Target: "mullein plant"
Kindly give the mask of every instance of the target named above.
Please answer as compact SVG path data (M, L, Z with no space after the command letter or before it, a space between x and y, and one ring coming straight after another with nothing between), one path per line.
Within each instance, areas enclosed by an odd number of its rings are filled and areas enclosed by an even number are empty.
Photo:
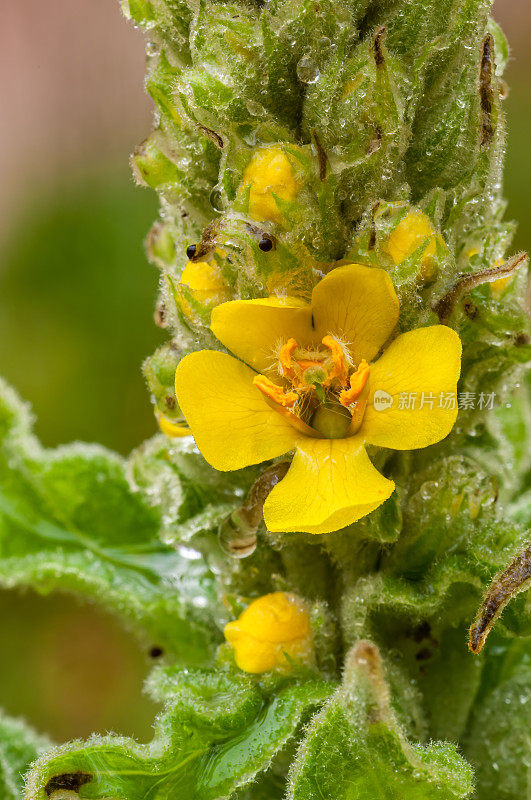
M509 250L513 226L505 221L502 187L506 42L485 0L269 0L265 3L167 0L122 0L125 15L146 32L147 90L155 104L155 128L131 157L135 178L158 192L162 210L146 241L149 257L162 271L155 320L169 338L143 366L160 432L124 460L97 446L76 445L45 451L31 434L31 416L12 391L3 386L1 412L1 583L77 593L113 609L138 633L155 660L146 691L162 706L150 744L109 734L55 747L13 720L1 720L0 780L5 798L119 800L345 800L383 798L514 800L528 796L531 753L530 628L525 591L531 575L527 530L531 521L530 396L524 374L531 355L525 306L526 256Z

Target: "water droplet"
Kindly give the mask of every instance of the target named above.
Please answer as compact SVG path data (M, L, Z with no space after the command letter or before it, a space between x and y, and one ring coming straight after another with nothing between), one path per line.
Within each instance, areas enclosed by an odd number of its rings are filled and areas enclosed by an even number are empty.
M318 79L320 75L320 71L317 65L310 56L306 55L299 60L296 70L299 80L304 83L311 84L315 83Z
M147 41L146 44L146 52L147 56L153 56L159 53L160 49L160 47L158 43L153 41Z
M225 553L233 558L240 559L248 557L255 551L257 544L256 530L236 523L231 514L221 522L218 534L218 538L221 549Z
M225 209L225 200L223 191L221 185L215 185L212 190L210 194L210 202L212 207L215 212L222 213Z
M247 100L246 105L247 109L251 115L256 116L262 116L265 110L263 106L259 103L252 100Z

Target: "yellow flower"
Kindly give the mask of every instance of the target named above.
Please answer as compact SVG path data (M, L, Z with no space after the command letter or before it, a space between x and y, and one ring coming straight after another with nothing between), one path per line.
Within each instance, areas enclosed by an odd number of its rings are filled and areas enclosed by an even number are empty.
M261 597L251 603L238 619L226 625L224 631L226 640L234 647L236 662L239 668L249 673L260 673L289 665L285 655L295 658L307 660L312 654L312 629L309 615L301 603L295 596L282 592L275 592Z
M216 264L207 262L193 262L189 261L186 265L180 278L179 285L186 286L194 299L206 307L210 308L227 300L227 288L220 271ZM180 298L180 305L183 312L190 318L194 317L194 312L186 298L181 293Z
M398 265L408 258L427 240L427 244L423 253L421 265L421 277L425 280L430 280L434 274L434 258L436 254L436 236L435 231L428 217L422 211L411 211L401 220L390 235L387 246L394 263Z
M276 221L282 216L273 196L273 194L284 200L289 201L293 199L301 187L300 183L295 179L291 163L284 151L278 147L267 147L258 149L245 169L239 194L243 194L246 187L250 186L249 215L257 221Z
M173 422L167 419L158 409L155 413L156 418L162 433L171 438L180 438L191 435L191 430L185 425Z
M185 356L176 369L175 387L179 405L205 458L218 470L234 470L296 451L287 476L271 491L264 505L264 519L269 531L324 533L337 530L372 512L392 494L395 485L376 470L366 454L365 444L401 450L422 448L440 441L451 431L457 415L455 392L460 370L461 341L451 328L437 325L407 332L395 339L375 362L371 364L394 330L398 319L398 300L388 273L381 269L352 264L336 268L314 288L311 305L290 297L227 302L213 310L211 327L216 337L241 360L216 351L201 351Z

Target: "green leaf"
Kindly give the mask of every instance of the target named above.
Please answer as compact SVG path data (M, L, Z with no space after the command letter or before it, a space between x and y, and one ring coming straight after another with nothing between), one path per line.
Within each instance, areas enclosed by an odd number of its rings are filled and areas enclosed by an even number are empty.
M124 460L100 447L77 444L51 451L43 450L31 434L29 414L12 391L0 383L0 583L4 586L28 586L45 593L55 590L72 591L95 600L121 614L158 644L194 663L209 657L218 636L212 617L216 604L212 575L198 554L172 548L160 541L161 514L128 482Z
M28 794L35 800L46 799L48 786L66 784L72 775L85 776L77 789L80 798L114 797L123 800L138 800L180 797L214 800L229 797L235 789L252 781L256 773L268 768L273 758L295 734L301 723L315 707L321 705L333 689L330 684L314 681L281 687L274 694L266 694L248 676L209 671L166 669L156 671L150 683L150 692L156 700L166 700L165 710L157 720L153 743L141 746L131 740L115 737L94 737L80 749L78 744L65 746L44 756L35 766L28 782Z
M404 719L418 730L419 715L431 736L456 741L464 732L482 676L483 660L467 651L467 631L474 618L486 588L493 574L506 563L497 564L503 552L518 547L519 541L526 541L526 532L500 521L494 525L476 525L477 540L463 552L447 553L419 579L399 578L380 573L361 577L343 594L341 618L343 633L347 644L352 644L360 637L368 637L376 642L406 681L406 687L393 686L395 693L402 696ZM498 624L498 634L505 639L515 635L529 635L531 619L522 595L508 606ZM408 695L407 687L415 686L421 696L413 703Z
M531 789L531 701L529 693L531 678L531 665L523 663L511 678L503 682L479 703L464 744L464 751L476 769L479 797L506 800L529 797ZM527 658L529 662L529 643Z
M19 800L23 789L23 778L31 763L46 749L51 746L49 740L45 737L37 734L21 720L11 718L0 712L0 797L4 800Z
M377 798L399 800L447 800L467 797L472 791L472 770L449 743L434 743L424 746L407 740L393 712L377 648L369 641L360 641L348 656L343 683L319 714L314 717L291 770L288 800L321 800L331 798L335 800L373 800Z

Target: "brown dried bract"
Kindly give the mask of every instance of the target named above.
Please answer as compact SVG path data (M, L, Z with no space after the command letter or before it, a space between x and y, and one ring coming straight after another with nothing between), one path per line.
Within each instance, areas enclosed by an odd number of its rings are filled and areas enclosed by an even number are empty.
M327 171L327 165L328 159L325 151L316 132L313 130L313 137L316 147L319 165L319 177L321 181L325 180Z
M387 33L387 26L381 26L376 30L373 41L373 47L374 57L375 63L377 67L383 66L384 62L384 58L382 49L382 45Z
M198 126L202 133L210 139L219 149L223 149L225 145L223 138L219 134L213 130L200 124Z
M502 573L495 577L485 597L476 619L469 631L469 648L474 654L478 654L482 649L487 637L496 621L509 601L517 594L529 588L531 581L531 543L513 561Z
M258 528L263 518L263 506L272 489L285 477L290 466L290 461L281 461L268 468L255 480L243 504L234 511L225 519L220 527L220 534L223 539L223 546L227 552L237 557L242 557L253 552L256 545Z
M492 142L494 131L492 121L493 93L492 84L492 79L494 72L494 41L492 35L488 33L483 42L483 49L480 70L480 95L482 118L482 133L481 142L482 146L486 146Z
M452 287L433 307L433 311L438 315L440 323L447 325L459 300L472 289L484 283L492 282L512 273L527 260L527 253L521 252L512 257L499 266L490 268L479 272L461 275Z

